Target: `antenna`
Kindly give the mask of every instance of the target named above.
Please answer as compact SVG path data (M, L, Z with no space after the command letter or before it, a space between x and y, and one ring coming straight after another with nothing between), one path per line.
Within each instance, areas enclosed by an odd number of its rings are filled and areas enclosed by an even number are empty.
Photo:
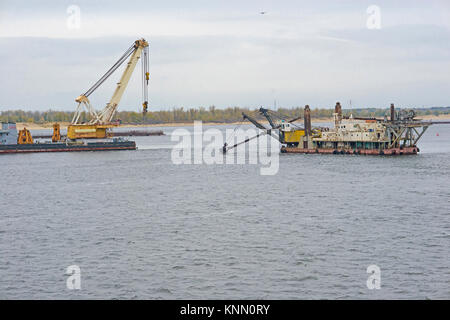
M350 98L349 103L350 113L350 117L353 117L353 110L352 105L352 101Z

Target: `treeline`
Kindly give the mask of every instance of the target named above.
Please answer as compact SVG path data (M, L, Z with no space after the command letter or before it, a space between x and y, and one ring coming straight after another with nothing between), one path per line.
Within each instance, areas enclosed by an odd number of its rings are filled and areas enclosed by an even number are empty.
M212 107L193 109L176 108L166 111L160 111L148 112L144 117L142 113L127 111L118 111L114 118L124 124L139 124L146 123L151 124L174 123L191 122L195 120L200 120L204 122L223 122L228 123L242 121L242 112L251 113L258 109L252 109L233 107L221 109L211 106ZM73 119L74 112L49 110L44 112L38 111L9 110L0 112L0 122L24 122L41 124L51 122L69 122ZM361 108L357 109L344 109L343 113L347 115L351 113L355 116L366 117L383 117L389 110L385 108ZM450 114L450 107L435 107L431 108L415 108L417 116L426 115L431 115ZM282 118L289 119L299 117L303 115L303 107L295 108L280 108L276 111ZM312 109L311 114L312 118L327 118L331 117L335 109ZM83 114L80 119L84 122L88 120L87 114Z

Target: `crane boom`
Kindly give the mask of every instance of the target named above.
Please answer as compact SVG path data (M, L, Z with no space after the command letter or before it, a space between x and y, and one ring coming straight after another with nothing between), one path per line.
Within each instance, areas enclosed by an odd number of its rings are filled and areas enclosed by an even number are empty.
M72 120L71 124L68 129L68 139L89 138L105 138L107 129L112 126L112 121L117 110L118 106L138 61L143 53L145 59L142 59L142 85L144 101L143 104L143 113L147 113L148 103L148 84L149 78L148 65L148 42L144 39L140 39L135 41L119 59L96 83L83 94L82 94L75 99L78 105ZM129 60L112 96L110 100L102 111L96 112L89 101L88 97L112 75L129 57ZM80 124L80 118L85 109L89 116L88 124Z
M131 56L129 61L122 75L120 80L117 84L117 86L109 102L99 115L101 123L109 123L111 122L116 111L119 103L127 86L132 74L139 59L143 50L148 47L148 43L142 39L136 41L135 45L135 49Z
M138 39L133 44L119 59L89 90L75 99L75 101L79 104L72 120L72 124L79 124L81 114L84 106L90 116L89 124L100 124L105 125L110 123L114 116L120 101L126 88L137 63L140 58L143 51L146 59L148 59L148 42L144 39ZM103 110L98 114L91 105L88 97L102 84L106 81L112 73L117 70L128 57L130 58L120 80L117 84L115 91L109 102ZM149 75L148 70L148 62L143 63L143 75L145 79L145 91L144 96L147 97ZM148 101L144 101L144 112L148 111L147 110Z

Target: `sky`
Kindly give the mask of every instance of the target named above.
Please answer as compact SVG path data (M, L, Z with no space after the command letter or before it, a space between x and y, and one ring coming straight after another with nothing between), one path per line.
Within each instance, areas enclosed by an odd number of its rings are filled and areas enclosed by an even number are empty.
M0 0L0 111L12 109L35 110L74 110L76 106L74 99L84 92L104 74L136 39L144 37L150 44L149 110L169 110L175 107L193 108L214 106L218 108L233 107L296 107L308 104L314 108L331 108L339 100L344 108L387 107L394 102L398 107L450 106L450 0L383 1L379 0L335 1L239 1L231 0L123 1L115 3L108 1L44 1ZM141 111L142 99L139 63L119 106L119 110ZM107 82L89 97L95 109L102 109L110 99L121 73L120 68Z

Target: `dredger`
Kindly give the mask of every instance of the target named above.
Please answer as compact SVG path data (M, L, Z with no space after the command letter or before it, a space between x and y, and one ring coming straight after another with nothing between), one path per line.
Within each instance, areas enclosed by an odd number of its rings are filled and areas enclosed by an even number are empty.
M390 107L390 114L386 114L383 118L370 118L347 116L342 116L342 107L338 101L333 114L334 122L334 128L322 127L312 127L310 106L306 105L304 109L303 120L304 124L302 128L294 123L302 117L289 120L275 121L276 113L262 107L258 112L266 118L271 127L267 128L253 116L243 113L244 120L248 120L258 128L262 130L260 134L267 134L278 140L282 144L281 153L297 153L310 154L314 153L325 154L353 154L376 155L404 155L417 154L419 150L417 143L431 124L446 124L450 122L434 122L417 119L414 110L401 109L397 111L392 103ZM245 142L250 141L257 136L231 146L224 145L222 152L226 152ZM278 135L274 134L278 130Z

